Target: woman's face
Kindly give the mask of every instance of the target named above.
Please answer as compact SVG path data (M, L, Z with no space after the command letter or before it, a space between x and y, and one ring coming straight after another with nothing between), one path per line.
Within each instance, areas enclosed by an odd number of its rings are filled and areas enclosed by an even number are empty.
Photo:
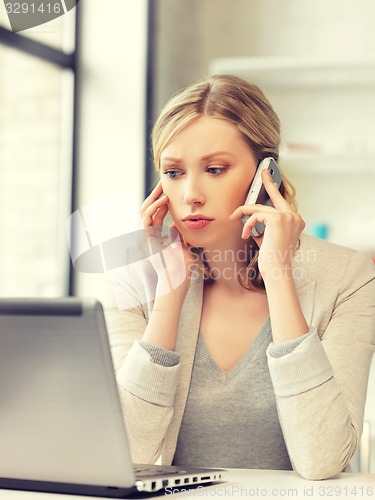
M242 222L228 220L229 215L239 206L244 203L250 185L256 171L257 163L255 156L234 125L220 119L204 116L195 120L174 137L162 151L160 161L160 173L163 190L169 199L168 206L174 223L185 240L195 247L214 248L221 242L240 241Z

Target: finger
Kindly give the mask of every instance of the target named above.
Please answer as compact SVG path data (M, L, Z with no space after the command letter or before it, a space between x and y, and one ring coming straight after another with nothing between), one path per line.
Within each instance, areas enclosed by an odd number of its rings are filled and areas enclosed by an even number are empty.
M141 206L140 210L141 214L153 203L157 200L159 199L163 192L161 182L160 180L147 198L146 198Z
M244 215L250 215L258 211L266 211L270 213L274 213L275 209L276 208L265 205L257 204L253 204L255 205L243 205L237 208L229 217L230 220L235 220L239 219Z
M156 226L162 226L163 224L164 219L168 211L168 205L166 204L158 208L153 218L153 225Z
M277 209L285 211L292 211L292 208L282 195L279 190L279 188L276 183L273 182L270 172L267 169L262 172L262 181L265 188L274 207Z
M267 219L267 213L257 212L253 214L252 214L244 225L241 236L245 240L252 236L251 232L258 222L266 223L265 222L266 217Z
M147 208L143 211L142 216L143 225L148 226L153 225L153 218L159 208L168 203L168 199L165 195L155 201Z

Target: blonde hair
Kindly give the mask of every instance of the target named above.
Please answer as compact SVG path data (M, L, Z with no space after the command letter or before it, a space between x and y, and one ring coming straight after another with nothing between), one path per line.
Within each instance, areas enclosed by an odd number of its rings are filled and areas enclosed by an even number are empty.
M206 116L222 119L235 126L255 156L258 162L266 157L273 157L277 162L279 158L280 134L280 121L267 98L257 86L233 75L220 75L207 78L186 88L171 99L166 105L160 114L152 130L152 148L155 166L159 171L161 153L166 146L177 134L194 120L202 116ZM264 289L264 284L258 270L257 261L258 253L256 244L250 239L254 256L249 260L246 273L247 278L240 283L248 289ZM294 187L283 174L280 192L294 209L297 209ZM192 249L199 254L201 249Z

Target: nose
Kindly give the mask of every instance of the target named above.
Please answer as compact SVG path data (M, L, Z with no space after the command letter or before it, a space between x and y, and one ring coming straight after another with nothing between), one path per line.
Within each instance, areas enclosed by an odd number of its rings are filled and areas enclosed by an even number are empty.
M190 179L186 181L184 196L184 203L190 206L199 205L203 205L205 202L205 196L202 189L202 185L201 187L198 179Z

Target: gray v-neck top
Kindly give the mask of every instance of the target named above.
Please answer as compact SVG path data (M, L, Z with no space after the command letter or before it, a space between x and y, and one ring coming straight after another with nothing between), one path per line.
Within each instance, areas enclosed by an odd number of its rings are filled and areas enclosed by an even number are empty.
M272 469L292 469L282 433L277 412L273 386L271 380L267 361L266 350L273 337L269 318L247 351L231 370L226 372L220 369L211 356L200 332L197 346L189 394L180 430L173 464L189 466L243 468Z

